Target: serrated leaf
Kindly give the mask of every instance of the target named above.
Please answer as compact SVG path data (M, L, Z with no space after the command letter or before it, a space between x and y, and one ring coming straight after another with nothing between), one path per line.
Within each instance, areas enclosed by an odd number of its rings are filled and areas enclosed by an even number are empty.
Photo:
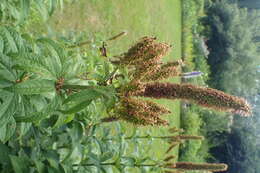
M47 171L45 165L41 162L37 160L34 160L36 168L37 168L38 173L45 173Z
M9 121L3 126L0 126L0 140L4 143L8 141L13 135L15 131L16 127L16 123L13 117L11 117Z
M88 106L92 101L93 100L87 100L82 102L78 104L77 104L74 106L66 110L61 111L62 113L67 114L71 114L79 112Z
M28 17L30 8L30 0L20 0L20 5L21 9L19 23L25 22L23 21Z
M6 27L2 27L1 30L2 30L1 33L2 31L4 35L5 33L6 40L7 38L8 44L9 46L13 53L14 52L18 52L18 50L17 46L13 37L9 31Z
M113 157L114 154L111 152L107 152L103 154L102 155L100 159L101 162L105 162L109 160Z
M129 167L134 167L135 163L136 163L136 159L133 157L122 157L121 160L121 164L126 165Z
M36 4L36 6L41 15L44 21L45 20L46 21L47 20L49 16L48 15L47 7L46 6L42 0L35 0Z
M19 157L11 155L9 155L9 156L11 160L12 165L15 173L23 173L28 172L29 164L26 159L22 158L24 157Z
M9 154L11 153L10 147L9 149L6 144L5 146L4 144L0 142L0 154L1 152L0 163L3 165L8 165L10 162Z
M58 117L58 119L53 127L53 128L57 128L72 121L74 118L75 114L64 114L60 112L61 113L57 113Z
M11 62L9 57L3 54L0 54L0 79L4 79L9 81L13 81L11 82L15 81L16 78L15 77L14 73L13 73L11 68L11 64L10 64Z
M50 17L53 13L57 6L57 0L49 0L49 8L48 13L49 11L49 15Z
M72 140L72 142L74 145L80 142L83 136L84 128L83 129L83 124L79 122L74 122L73 125L72 129L69 131L70 136Z
M35 112L28 114L30 115L22 116L16 116L15 119L18 122L32 122L37 123L51 115L57 110L58 110L61 104L61 101L59 97L55 97L55 98L39 112Z
M64 104L71 102L82 102L86 100L93 100L101 96L100 93L96 92L95 89L89 88L91 89L86 89L71 95L64 101Z
M16 106L14 101L15 99L15 97L13 93L11 93L4 91L0 91L0 97L2 104L0 106L0 127L5 126L8 121L10 120L13 115L15 110L15 106Z
M61 68L64 63L64 62L66 58L66 52L65 52L63 47L62 47L52 40L47 38L40 38L42 39L38 39L37 42L44 43L46 47L46 44L48 49L51 52L54 57L55 58L52 58L56 64L56 66L59 66Z
M54 150L47 150L43 152L44 157L46 158L51 166L57 170L59 170L59 154Z
M26 95L41 94L49 92L55 92L55 85L54 81L47 80L41 79L43 80L37 79L33 79L35 80L28 80L17 84L12 87L4 88L7 90L17 93L17 94Z
M0 35L0 53L3 54L4 50L4 41L2 37Z
M13 68L15 69L22 70L27 72L31 72L36 74L39 75L45 79L54 80L56 80L57 79L55 73L56 72L51 71L50 66L49 68L45 62L44 63L44 58L46 59L45 57L40 56L36 54L30 54L26 53L28 54L20 54L13 58L15 59L17 63ZM47 61L49 60L45 60Z

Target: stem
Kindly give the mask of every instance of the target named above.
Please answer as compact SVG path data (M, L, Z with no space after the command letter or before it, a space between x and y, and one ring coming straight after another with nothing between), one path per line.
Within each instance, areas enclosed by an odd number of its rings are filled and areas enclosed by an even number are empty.
M127 35L127 32L124 31L106 40L109 41L110 41L118 39L120 37Z
M91 44L93 42L90 40L86 41L70 46L68 46L68 48L72 48L81 47L85 45ZM127 34L127 32L122 32L112 37L107 39L107 41L112 41L118 39L118 38Z
M81 47L85 45L87 45L91 43L91 41L84 41L86 42L82 42L75 45L69 46L68 47L68 48L72 48Z
M129 140L133 138L142 139L152 138L157 139L165 139L178 138L178 136L138 136L134 137L126 137L123 139L128 140ZM108 138L105 140L112 140L115 138Z
M139 167L148 167L161 166L158 164L135 164L132 166ZM74 167L79 166L98 166L95 164L75 164L73 165ZM100 163L100 165L106 166L113 165L111 166L116 165L116 162L112 162L110 163ZM130 166L125 164L120 164L120 165L125 166Z
M105 81L100 82L101 85L107 85L107 83L108 81L113 79L113 77L118 70L118 68L115 68L114 71L109 74L104 80Z
M94 164L73 164L73 167L80 166L97 166ZM113 162L111 163L102 163L99 165L114 165L117 163Z
M91 86L77 85L64 85L60 88L65 89L91 89L95 88L95 86Z
M119 120L119 118L114 116L109 117L103 118L101 119L99 124L103 123L107 123L114 122Z

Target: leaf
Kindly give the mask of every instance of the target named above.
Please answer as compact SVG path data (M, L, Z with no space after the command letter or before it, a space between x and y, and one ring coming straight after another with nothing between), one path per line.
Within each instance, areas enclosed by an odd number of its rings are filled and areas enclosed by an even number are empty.
M109 160L113 157L114 154L111 152L107 152L103 154L102 155L100 159L101 162L105 162Z
M25 95L41 94L49 92L55 92L55 83L53 81L42 79L43 80L37 79L33 79L35 80L28 80L17 84L12 87L9 87L5 88L5 89L18 94Z
M15 173L23 173L28 172L29 164L26 160L26 159L22 157L12 156L14 155L9 155L9 156L11 160L12 165Z
M104 96L108 98L111 97L111 93L107 93L112 91L110 90L112 89L108 89L108 87L105 87L95 86L95 88L93 87L94 88L85 89L77 93L71 95L64 101L64 105L65 104L69 102L80 102L88 100L93 100L98 98L102 96Z
M15 66L12 67L15 69L22 70L27 72L31 72L36 74L39 75L45 79L53 80L57 80L55 72L51 71L50 67L45 62L46 57L44 57L38 54L26 53L22 53L24 54L17 54L17 56L13 57L17 63ZM46 61L48 61L47 59Z
M0 154L1 152L0 162L2 165L6 165L10 164L10 160L9 155L11 152L10 148L8 148L6 144L5 146L4 144L0 142Z
M0 53L3 54L4 52L4 41L2 37L0 35Z
M5 125L0 127L0 140L4 143L8 141L13 135L15 131L16 127L16 123L14 118L12 116L11 118Z
M47 171L45 165L41 162L37 160L34 160L36 168L37 168L38 173L45 173Z
M65 50L64 47L62 47L58 44L52 40L47 38L41 38L37 40L37 42L42 43L46 46L47 44L47 48L50 52L53 57L52 59L51 57L52 61L53 59L56 67L56 68L60 68L61 70L63 63L64 65L67 55L66 57L66 52L63 50Z
M63 113L66 114L71 114L76 113L87 107L92 101L93 100L87 100L85 101L84 101L76 105L71 108L70 108L67 110L60 111Z
M7 91L1 91L0 89L0 98L3 103L0 106L0 127L1 127L5 126L8 121L9 123L9 121L13 115L15 110L15 106L16 106L14 103L15 97L13 93L5 92Z
M28 114L30 115L22 116L16 116L15 119L18 122L31 122L38 123L42 120L46 118L54 113L58 110L61 104L61 100L60 97L56 96L54 99L39 112L35 112Z
M47 150L43 152L44 157L47 159L51 166L57 170L59 170L59 154L54 150Z
M47 20L49 16L48 15L47 7L46 6L42 0L35 0L36 4L36 6L42 17L45 22Z
M51 16L56 8L57 6L57 0L49 0L49 7L50 5L48 12L49 10L49 16Z
M0 54L0 79L4 79L9 81L13 81L11 82L15 81L16 78L11 68L11 61L9 57L3 54Z
M27 17L28 17L30 8L30 0L20 0L20 3L21 9L19 23L20 23L24 22Z
M8 27L2 27L0 31L1 32L3 32L3 35L4 33L7 40L9 48L10 46L11 51L15 53L16 52L18 52L18 50L17 46L13 37L7 28Z
M75 114L63 114L61 113L57 115L59 116L58 119L53 127L53 128L57 128L72 121L74 118Z
M83 129L83 124L79 122L74 122L73 125L72 129L69 131L70 136L72 140L72 143L75 145L80 142L83 136L84 128Z
M133 157L122 157L121 160L121 164L125 165L129 167L134 167L135 163L136 163L136 159Z
M71 95L65 100L63 104L65 104L71 102L82 102L88 100L93 100L101 96L100 94L95 91L96 90L92 88L90 89L86 89Z

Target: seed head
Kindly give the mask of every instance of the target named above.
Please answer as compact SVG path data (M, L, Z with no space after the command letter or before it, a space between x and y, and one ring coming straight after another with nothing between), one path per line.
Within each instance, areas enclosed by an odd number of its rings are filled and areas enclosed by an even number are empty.
M155 112L151 111L149 104L145 101L140 100L131 98L122 98L121 100L121 104L117 111L117 112L121 119L132 123L136 125L140 125L147 126L145 125L159 126L163 125L164 126L168 125L168 122L164 120L160 119L160 112Z
M140 96L155 98L160 99L158 98L175 99L180 99L193 102L199 105L217 110L222 111L230 112L240 114L246 116L251 114L251 106L242 98L230 95L218 90L204 87L196 86L189 84L183 84L163 83L155 82L153 83L148 83L142 86L144 87L143 93L139 93L139 97Z
M153 37L143 37L133 46L125 53L120 57L120 60L121 64L128 65L134 65L139 66L145 64L150 64L155 62L159 62L159 61L169 50L171 46L165 43L159 43L155 41L157 39Z

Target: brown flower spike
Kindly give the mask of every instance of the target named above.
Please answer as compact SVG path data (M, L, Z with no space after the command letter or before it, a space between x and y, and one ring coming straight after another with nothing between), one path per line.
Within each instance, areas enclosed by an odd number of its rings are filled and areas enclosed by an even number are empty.
M161 58L166 55L166 54L169 50L171 46L165 43L161 43L154 41L157 39L153 37L144 37L142 38L141 38L139 42L138 42L133 46L125 53L120 57L120 64L129 65L136 65L138 66L146 64L151 64L158 63Z
M120 119L130 122L136 125L154 125L158 126L163 125L163 126L168 125L168 122L160 118L160 115L165 113L169 113L170 112L166 109L149 101L140 100L131 98L122 98L121 103L122 104L118 107L116 112ZM158 111L153 111L156 110Z
M216 164L210 163L200 163L184 162L176 162L178 163L170 164L166 164L165 168L175 169L188 170L202 170L215 172L219 172L226 171L228 167L226 164L220 163Z
M240 114L246 116L251 114L251 106L242 98L230 95L218 90L204 87L196 86L189 84L181 84L165 83L156 82L152 83L146 83L143 87L143 93L139 92L138 96L150 97L158 99L162 98L171 99L180 99L190 101L202 106L210 108L221 111L225 111Z

